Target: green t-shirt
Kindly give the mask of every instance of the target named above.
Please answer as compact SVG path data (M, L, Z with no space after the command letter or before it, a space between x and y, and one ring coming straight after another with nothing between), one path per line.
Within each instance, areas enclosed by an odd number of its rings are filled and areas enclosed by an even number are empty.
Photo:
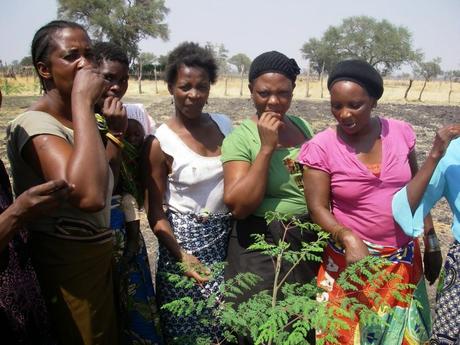
M302 171L300 166L296 161L301 146L287 148L277 148L272 155L269 168L267 185L264 199L254 213L257 216L264 217L267 211L273 211L288 214L298 215L307 212L307 207L305 201L302 180ZM222 154L221 159L223 163L230 161L245 161L251 163L254 161L261 148L261 144L256 123L250 119L246 119L225 138L222 147ZM289 119L309 138L313 137L313 132L310 125L302 119L294 116L288 115Z

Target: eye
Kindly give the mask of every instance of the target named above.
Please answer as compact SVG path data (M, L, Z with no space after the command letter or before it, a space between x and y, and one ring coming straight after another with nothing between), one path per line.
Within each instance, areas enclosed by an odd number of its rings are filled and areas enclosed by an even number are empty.
M259 91L257 92L260 97L265 98L269 97L269 92L265 91Z
M363 104L362 102L351 102L349 105L349 106L351 109L355 109L355 110L360 108Z
M179 89L185 92L189 91L191 89L191 85L187 84L183 85L178 86Z
M340 110L342 108L341 104L333 103L331 103L331 108L334 110Z
M74 52L67 53L64 57L65 60L71 62L75 61L80 58L80 54L76 51L72 51Z

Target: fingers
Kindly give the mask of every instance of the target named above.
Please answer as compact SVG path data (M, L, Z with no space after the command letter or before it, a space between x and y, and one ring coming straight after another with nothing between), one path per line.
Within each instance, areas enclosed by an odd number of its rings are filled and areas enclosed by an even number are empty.
M62 180L53 180L33 187L28 190L28 193L31 194L39 196L49 195L65 188L69 187L68 183L66 181Z
M188 276L191 278L193 278L198 284L202 284L208 282L209 280L209 278L201 275L195 271L189 271L187 275Z

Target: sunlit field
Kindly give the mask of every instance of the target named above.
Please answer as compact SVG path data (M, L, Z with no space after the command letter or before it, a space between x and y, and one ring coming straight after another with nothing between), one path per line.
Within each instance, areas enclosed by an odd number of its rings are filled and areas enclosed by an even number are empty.
M418 101L419 94L423 84L423 80L415 80L409 93L407 101L403 98L409 82L408 80L396 80L388 79L384 81L385 90L383 96L380 102L389 103L420 103L430 105L460 105L460 83L452 83L452 90L449 104L449 93L451 89L451 85L449 81L432 81L428 82L422 96L422 102ZM212 86L210 98L249 98L249 91L247 85L247 78L244 79L242 85L242 96L240 96L241 81L240 77L230 76L232 77L221 77L216 84ZM3 95L12 95L31 96L38 95L40 90L38 82L36 78L31 76L27 77L17 77L16 79L0 77L0 83ZM294 92L294 98L301 100L309 99L317 101L322 99L327 100L329 96L325 79L323 82L323 88L321 91L321 85L317 78L311 79L307 82L307 78L303 76L297 79L297 85ZM142 94L139 94L139 84L136 77L131 77L128 90L126 96L129 97L144 99L154 96L160 97L169 95L165 82L161 80L156 81L150 80L143 80L141 83Z

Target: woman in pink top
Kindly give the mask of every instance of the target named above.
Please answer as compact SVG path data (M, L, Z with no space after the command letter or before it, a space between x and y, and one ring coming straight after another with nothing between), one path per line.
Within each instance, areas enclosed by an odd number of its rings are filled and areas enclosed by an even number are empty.
M367 326L360 324L358 312L353 320L345 320L350 329L339 330L339 344L421 344L429 339L431 328L430 313L423 273L420 251L417 241L407 237L393 219L391 205L393 195L409 181L417 169L415 150L415 135L410 125L401 121L370 116L383 92L383 80L377 71L368 63L360 60L347 60L339 63L329 77L328 82L331 98L331 111L337 121L337 126L325 130L303 145L298 161L304 165L304 185L306 199L312 219L330 234L332 239L325 251L318 278L318 285L326 290L323 296L329 303L339 305L348 294L334 282L348 264L356 262L370 254L385 257L393 263L385 269L403 278L376 291L393 309L391 316L387 309L383 309L364 298L363 290L354 294L363 303L377 311L386 324ZM417 287L404 292L415 296L408 302L400 302L390 292L392 284L402 283L412 283ZM440 263L437 270L428 278L434 281L439 271ZM432 229L431 218L426 224Z

